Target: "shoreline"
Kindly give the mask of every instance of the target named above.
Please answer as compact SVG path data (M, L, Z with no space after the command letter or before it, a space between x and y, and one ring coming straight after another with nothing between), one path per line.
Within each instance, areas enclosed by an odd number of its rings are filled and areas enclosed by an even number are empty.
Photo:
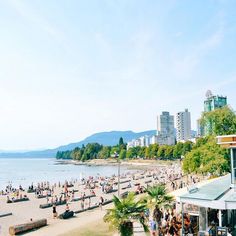
M121 166L125 166L130 167L133 169L132 167L140 169L148 169L152 167L154 168L158 167L162 167L167 166L174 164L178 164L180 163L179 160L175 160L171 161L167 160L150 160L136 159L134 160L121 160L120 163ZM70 164L77 165L96 166L116 166L118 165L118 161L110 158L111 159L96 159L84 161L84 162L71 159L66 159L64 160L60 159L56 159L55 161L57 166L58 165L63 164L61 165Z

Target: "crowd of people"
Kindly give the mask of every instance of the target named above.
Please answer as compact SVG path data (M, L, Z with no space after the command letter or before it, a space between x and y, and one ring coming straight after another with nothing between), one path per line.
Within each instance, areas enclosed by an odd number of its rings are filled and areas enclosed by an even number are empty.
M94 176L85 177L78 181L77 179L70 181L66 181L62 184L61 182L51 184L47 181L39 183L35 185L32 183L27 190L28 193L34 193L36 198L45 198L45 204L52 204L52 212L53 218L57 218L58 214L57 206L65 203L65 212L70 210L69 205L73 202L78 200L78 203L75 203L77 209L82 210L89 208L93 205L98 205L102 209L105 200L112 198L113 192L117 191L118 185L118 179L116 175L108 177L98 175L94 177ZM180 165L176 164L169 166L154 167L151 169L134 171L125 173L120 176L122 184L121 189L129 189L129 191L135 191L137 194L144 193L146 187L150 185L165 184L169 191L175 190L200 181L199 177L193 176L186 177L182 175L182 171ZM150 221L150 228L152 229L153 235L160 235L160 236L173 235L178 236L181 227L181 217L174 212L174 210L170 211L165 211L160 209L160 212L154 212L155 214L151 217L145 212L145 220ZM8 185L5 190L0 192L0 194L7 196L7 199L14 194L15 198L20 198L25 192L21 185L19 188L13 188L12 185ZM191 219L188 227L187 221L190 221L186 217L184 229L191 233ZM93 201L91 196L94 196ZM157 222L156 227L154 222Z

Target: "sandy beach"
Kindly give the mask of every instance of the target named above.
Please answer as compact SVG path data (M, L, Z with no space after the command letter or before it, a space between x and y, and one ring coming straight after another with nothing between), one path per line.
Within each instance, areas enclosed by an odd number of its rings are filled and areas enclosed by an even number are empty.
M27 233L27 235L62 235L67 232L85 225L89 225L103 217L105 213L105 208L110 207L110 205L104 206L102 210L99 208L81 213L77 214L72 218L68 220L53 219L52 211L52 207L40 209L38 205L47 203L46 198L39 199L35 197L35 193L27 193L23 192L22 194L27 194L29 201L13 203L6 203L7 196L0 196L1 214L11 212L13 215L2 217L0 218L1 232L1 236L9 235L8 230L9 226L29 222L31 218L33 220L47 218L48 226L42 228L32 232ZM179 184L180 180L184 183L182 187L184 187L186 181L186 177L181 177L181 168L179 165L171 166L168 165L164 166L150 166L150 163L147 170L139 170L134 174L127 174L121 177L121 183L120 187L121 189L121 194L128 191L136 191L140 186L147 187L147 185L152 185L160 183L166 183L170 191L174 189L171 183L175 182ZM112 199L113 194L117 194L117 177L111 178L107 181L113 181L114 185L114 193L104 193L99 183L103 180L99 180L94 190L97 197L91 197L91 206L99 204L99 200L101 196L106 200ZM89 195L91 194L91 190L87 188L79 180L68 190L70 191L73 189L79 191L74 193L74 198L82 197L82 194ZM71 201L71 199L68 201L70 210L77 211L81 209L81 201ZM63 190L63 188L57 186L54 190L53 194L58 196ZM65 205L57 206L57 211L59 215L65 211ZM85 199L85 208L87 208L89 204L88 200ZM130 180L131 188L126 188ZM173 181L169 180L173 177Z

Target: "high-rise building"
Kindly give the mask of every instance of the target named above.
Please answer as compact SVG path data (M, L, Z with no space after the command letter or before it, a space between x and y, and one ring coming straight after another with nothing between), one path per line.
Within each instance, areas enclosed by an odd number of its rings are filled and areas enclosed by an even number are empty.
M184 112L178 112L176 115L176 134L177 142L182 141L186 141L191 139L191 119L190 112L186 108Z
M165 110L162 114L157 117L157 139L159 144L173 145L175 144L175 140L174 123L174 116L172 115L170 115L170 113L166 111Z
M227 105L227 98L226 96L214 95L212 93L209 89L206 93L206 100L204 102L204 112L209 112L219 108L221 108ZM212 133L212 126L213 126L212 122L208 121L204 126L204 135L208 135Z
M206 100L204 102L204 112L209 112L215 110L215 109L223 107L227 105L227 98L226 96L214 95L212 93L209 89L206 94Z

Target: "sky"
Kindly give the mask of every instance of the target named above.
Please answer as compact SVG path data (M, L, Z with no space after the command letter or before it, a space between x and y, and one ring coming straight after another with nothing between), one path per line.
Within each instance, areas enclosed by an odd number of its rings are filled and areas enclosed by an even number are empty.
M236 10L236 0L200 0L196 1L182 0L75 0L0 0L0 150L27 150L51 148L72 142L76 142L96 132L116 130L132 130L137 132L156 128L156 116L163 111L168 111L173 115L187 108L191 111L192 128L196 130L196 120L201 114L206 91L210 89L213 94L227 95L229 104L236 110Z

